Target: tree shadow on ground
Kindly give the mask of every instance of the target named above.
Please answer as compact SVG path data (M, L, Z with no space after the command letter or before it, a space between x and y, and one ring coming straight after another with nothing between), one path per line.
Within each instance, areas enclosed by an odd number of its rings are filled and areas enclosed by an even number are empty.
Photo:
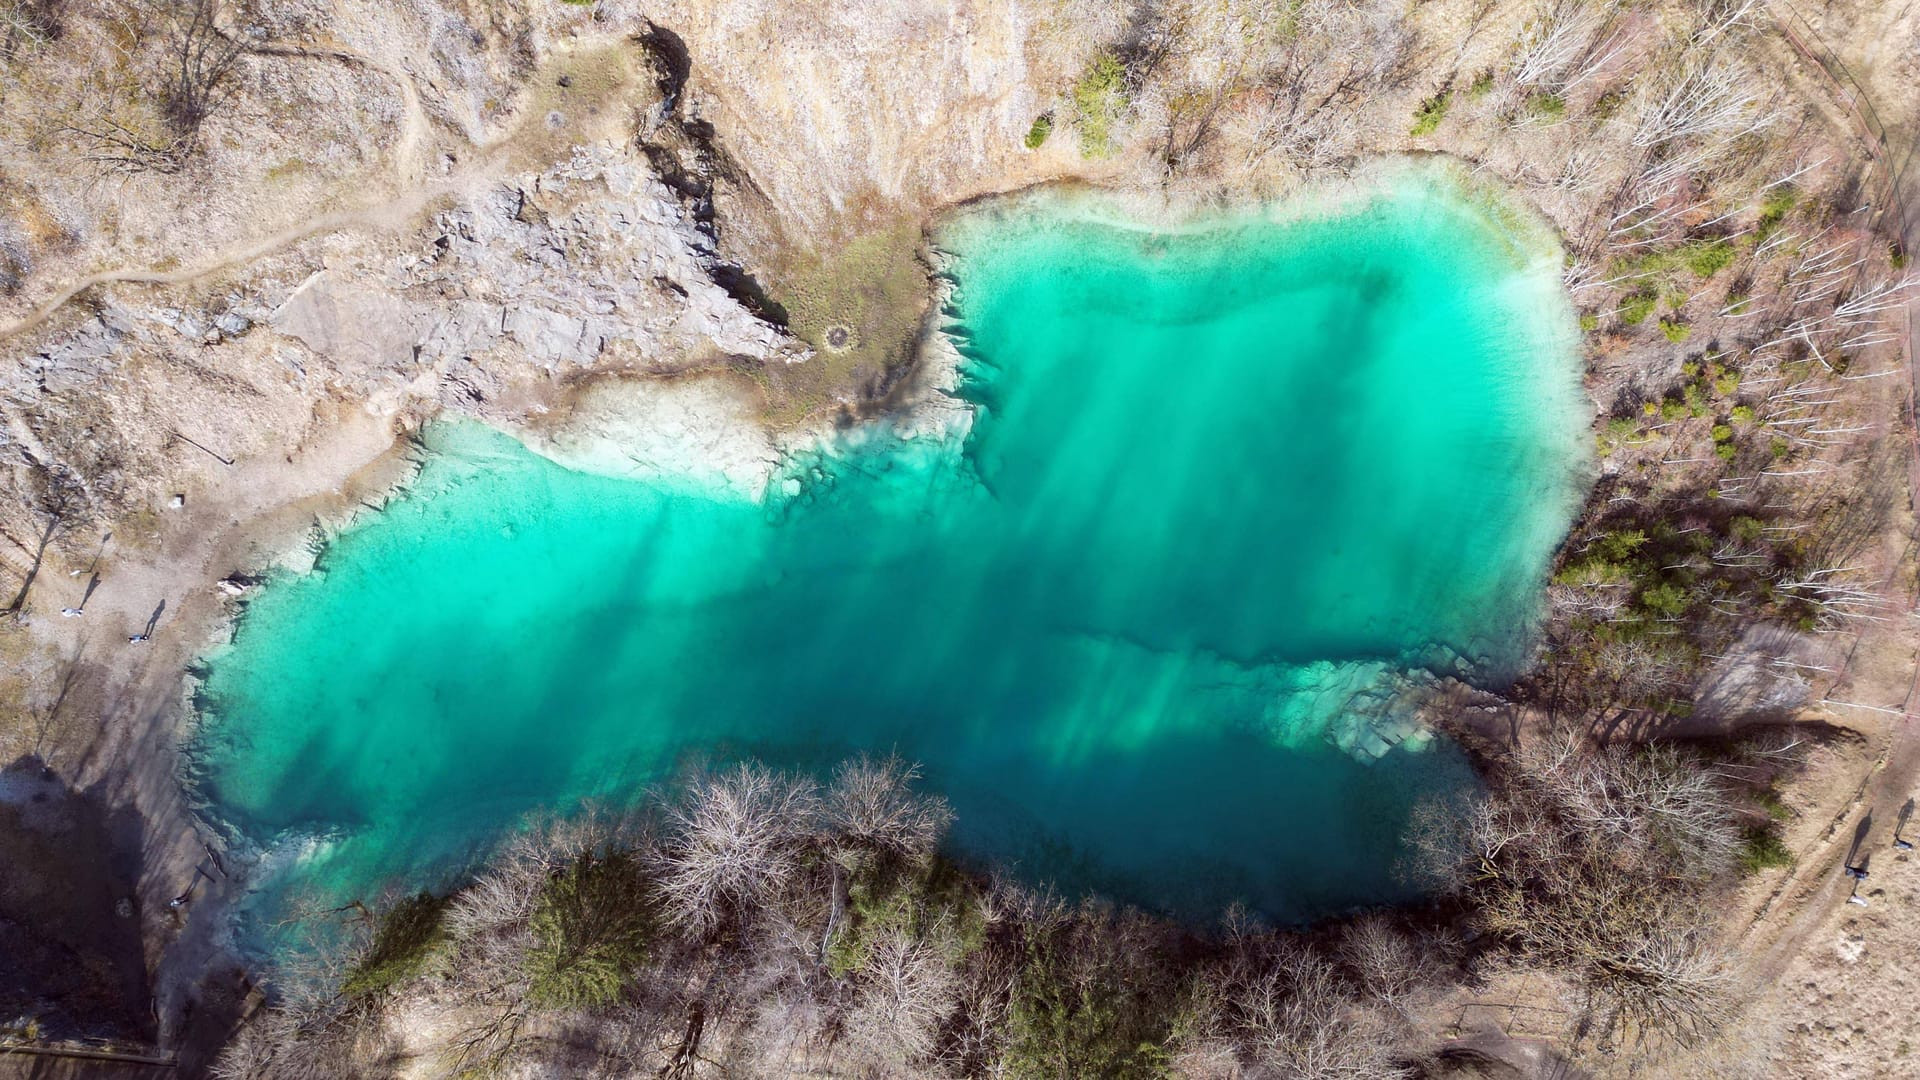
M97 800L71 788L38 757L26 754L0 771L0 864L9 868L0 878L0 954L10 961L0 965L0 1015L32 1017L46 1037L99 1037L150 1043L155 1035L142 942L136 881L141 820L131 807L108 810Z

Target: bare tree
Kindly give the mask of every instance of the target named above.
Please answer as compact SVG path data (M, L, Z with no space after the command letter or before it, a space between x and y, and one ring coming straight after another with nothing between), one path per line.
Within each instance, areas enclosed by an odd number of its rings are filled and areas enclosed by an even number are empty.
M920 768L894 756L878 758L863 755L838 765L825 796L823 820L838 841L870 850L920 860L932 854L953 816L944 798L915 792L912 785L920 778Z
M75 519L84 517L91 506L91 499L84 480L73 470L58 463L48 464L23 451L27 466L28 489L33 508L45 518L45 525L33 554L32 561L19 589L5 610L8 614L23 611L32 587L43 564L47 550L61 531L72 526Z
M1392 1025L1376 1010L1359 1000L1341 978L1335 966L1306 946L1290 939L1261 934L1232 942L1228 959L1199 978L1201 999L1196 1003L1197 1036L1182 1047L1181 1062L1185 1070L1201 1076L1266 1076L1323 1080L1385 1080L1412 1075L1402 1062Z
M1620 35L1601 36L1611 23L1619 4L1613 0L1550 0L1531 23L1511 66L1513 84L1521 89L1562 93L1588 78L1622 49Z
M10 57L23 45L43 45L60 36L62 28L58 0L0 0L0 57Z
M671 811L660 859L660 887L673 920L706 933L737 921L746 911L782 889L800 869L801 843L815 832L819 797L812 782L783 775L758 764L745 764L695 781Z
M902 1069L930 1058L942 1023L953 1009L959 981L939 949L928 940L911 936L902 927L886 927L871 944L868 959L861 972L861 985L855 1006L846 1023L851 1039L868 1053L887 1065Z
M1729 870L1742 842L1736 810L1720 776L1664 746L1635 751L1617 747L1594 748L1568 733L1532 743L1508 762L1494 794L1479 803L1435 810L1431 850L1465 852L1452 878L1472 902L1479 928L1513 944L1533 960L1572 974L1585 989L1598 1030L1633 1040L1695 1042L1725 1022L1732 1010L1727 962L1708 929L1713 919L1704 902L1705 888Z
M230 97L234 87L233 73L244 48L243 42L219 24L214 0L182 0L182 8L173 15L175 38L161 96L164 115L175 132L190 139L202 125Z
M1770 124L1774 116L1756 97L1756 90L1767 83L1756 79L1743 65L1714 51L1701 58L1684 57L1675 71L1648 96L1639 114L1631 144L1643 149L1665 146L1680 140L1708 140L1720 145L1738 136L1763 129Z
M1276 2L1269 0L1234 0L1230 4L1180 0L1155 7L1141 37L1138 85L1132 98L1135 128L1155 133L1159 145L1155 161L1167 178L1192 169L1224 131L1237 152L1229 167L1245 171L1270 160L1300 169L1322 167L1354 152L1357 108L1372 90L1395 83L1404 71L1415 39L1404 7L1388 0Z
M140 121L136 112L110 95L90 109L88 118L62 126L87 144L86 157L104 168L130 172L178 173L183 170L197 148L201 126L229 100L236 87L235 76L245 43L220 24L215 0L170 0L168 39L147 93L160 114L157 126Z
M1376 913L1359 917L1344 927L1341 936L1340 954L1370 996L1393 1008L1403 1009L1411 994L1430 979L1433 969L1430 951L1421 948L1386 916Z

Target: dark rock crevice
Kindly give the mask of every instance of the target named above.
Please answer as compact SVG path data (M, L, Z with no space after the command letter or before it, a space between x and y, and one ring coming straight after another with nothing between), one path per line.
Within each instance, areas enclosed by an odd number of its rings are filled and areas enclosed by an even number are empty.
M688 112L685 95L692 72L692 56L684 40L671 30L649 21L635 39L647 53L662 99L643 121L635 141L655 173L678 199L687 215L711 245L705 268L710 279L756 317L783 330L789 325L788 312L744 265L721 255L721 232L715 200L724 190L766 206L771 204L744 168L726 151L713 124Z

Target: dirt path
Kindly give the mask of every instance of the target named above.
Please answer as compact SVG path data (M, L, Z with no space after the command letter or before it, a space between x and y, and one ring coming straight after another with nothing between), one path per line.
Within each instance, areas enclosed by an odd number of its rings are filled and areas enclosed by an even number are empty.
M459 184L449 181L425 187L396 199L365 207L322 215L267 235L220 251L201 263L176 270L118 269L98 272L71 283L25 317L0 328L0 342L36 328L80 294L100 285L122 283L167 285L187 283L233 267L249 263L316 235L364 227L377 229L394 228L407 224L435 198L453 191Z
M1848 801L1829 820L1814 848L1802 852L1785 881L1767 898L1739 939L1740 953L1750 959L1755 983L1763 987L1778 981L1815 932L1825 925L1853 891L1853 881L1841 872L1849 856L1881 849L1920 772L1920 718L1908 713L1895 720L1866 777Z

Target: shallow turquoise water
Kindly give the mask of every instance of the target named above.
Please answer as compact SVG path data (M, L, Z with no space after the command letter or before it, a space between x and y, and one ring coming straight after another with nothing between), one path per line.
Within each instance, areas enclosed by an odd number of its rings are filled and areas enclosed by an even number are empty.
M1474 782L1450 744L1350 754L1335 742L1383 747L1351 716L1411 671L1461 664L1496 682L1524 659L1546 563L1583 488L1585 432L1571 324L1552 253L1530 261L1449 186L1412 178L1342 215L1282 222L1244 214L1169 234L1111 224L1076 197L1029 198L971 214L946 229L975 424L963 444L875 432L789 465L766 502L568 471L475 424L434 426L421 476L404 499L337 539L313 574L276 581L250 605L231 648L210 659L193 761L213 817L277 853L257 903L273 908L302 893L336 901L452 875L528 811L630 797L690 762L744 755L814 769L860 749L901 751L956 805L961 852L1013 864L1018 874L1203 916L1238 898L1286 920L1407 896L1395 868L1411 803Z

